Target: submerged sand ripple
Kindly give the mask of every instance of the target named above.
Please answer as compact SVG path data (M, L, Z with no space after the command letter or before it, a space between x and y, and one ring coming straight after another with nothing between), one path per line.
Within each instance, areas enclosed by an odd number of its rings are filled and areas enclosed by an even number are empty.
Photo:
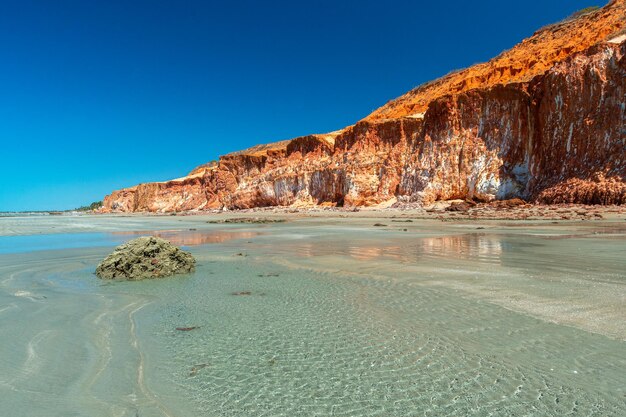
M263 226L263 234L190 248L199 261L196 275L175 280L112 283L99 281L91 272L112 243L106 236L95 236L93 247L0 255L0 401L6 417L64 415L114 416L281 415L409 416L524 415L579 415L620 416L626 414L626 358L624 354L625 247L626 234L623 226L604 222L566 226L542 224L511 227L500 223L463 223L449 224L415 221L397 227L373 228L371 219L302 220ZM258 232L257 225L206 225L193 233ZM117 224L118 231L128 226L124 221ZM194 327L194 331L176 331L182 327ZM180 228L193 228L195 219Z

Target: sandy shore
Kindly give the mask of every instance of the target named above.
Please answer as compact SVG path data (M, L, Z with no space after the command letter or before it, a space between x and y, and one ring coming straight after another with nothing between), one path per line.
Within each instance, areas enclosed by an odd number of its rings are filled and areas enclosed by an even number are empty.
M389 207L385 208L375 207L351 208L324 207L306 208L280 207L265 207L237 210L224 210L166 213L110 213L97 215L129 216L198 216L212 219L216 217L221 218L267 217L272 219L278 216L288 218L389 218L393 219L398 217L412 219L449 221L464 220L530 220L573 221L606 220L615 221L626 220L626 207L612 205L608 206L568 204L549 205L531 204L511 200L493 203L482 203L476 204L468 203L462 200L439 202L426 207Z
M270 207L236 210L165 213L108 213L104 214L84 213L69 213L51 216L0 217L0 236L88 232L103 232L125 230L134 230L178 228L182 222L191 227L210 222L220 222L230 219L244 219L250 223L261 223L266 219L294 221L300 219L370 219L397 223L414 221L471 223L476 222L509 222L513 225L519 226L528 222L558 224L567 224L609 222L622 222L626 220L626 207L622 206L575 205L571 204L555 205L518 204L504 202L470 205L462 200L435 203L429 207L371 208L350 208L320 207L312 208ZM68 218L78 219L68 222Z

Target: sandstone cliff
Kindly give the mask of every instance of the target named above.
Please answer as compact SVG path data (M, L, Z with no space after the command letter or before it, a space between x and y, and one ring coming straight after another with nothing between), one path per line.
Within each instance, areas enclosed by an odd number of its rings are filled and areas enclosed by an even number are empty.
M422 203L458 198L488 200L518 197L548 203L625 204L626 195L626 0L616 0L601 9L542 29L518 45L490 61L447 76L419 87L380 108L363 120L342 130L322 135L311 135L257 147L223 156L218 161L195 168L187 177L165 182L143 184L114 192L104 199L104 211L147 211L156 212L294 205L371 206L399 201Z

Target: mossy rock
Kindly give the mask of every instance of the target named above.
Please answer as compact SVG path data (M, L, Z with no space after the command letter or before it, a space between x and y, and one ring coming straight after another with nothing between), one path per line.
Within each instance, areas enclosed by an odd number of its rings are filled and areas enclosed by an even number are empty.
M157 237L147 236L133 239L118 247L97 266L96 275L103 279L136 280L165 277L171 275L189 273L195 270L195 259L190 253L180 249L166 240Z

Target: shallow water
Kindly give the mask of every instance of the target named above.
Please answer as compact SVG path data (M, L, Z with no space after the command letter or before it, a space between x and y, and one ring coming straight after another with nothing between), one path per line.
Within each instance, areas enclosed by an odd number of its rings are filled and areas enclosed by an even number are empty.
M430 221L396 223L384 218L385 227L373 227L373 219L302 219L270 225L206 224L204 219L136 218L54 219L54 231L34 219L0 220L0 238L0 416L445 416L626 416L626 226L604 222L583 224L517 223L442 223ZM92 275L96 265L114 246L148 230L185 246L199 259L196 274L143 282L104 282Z

